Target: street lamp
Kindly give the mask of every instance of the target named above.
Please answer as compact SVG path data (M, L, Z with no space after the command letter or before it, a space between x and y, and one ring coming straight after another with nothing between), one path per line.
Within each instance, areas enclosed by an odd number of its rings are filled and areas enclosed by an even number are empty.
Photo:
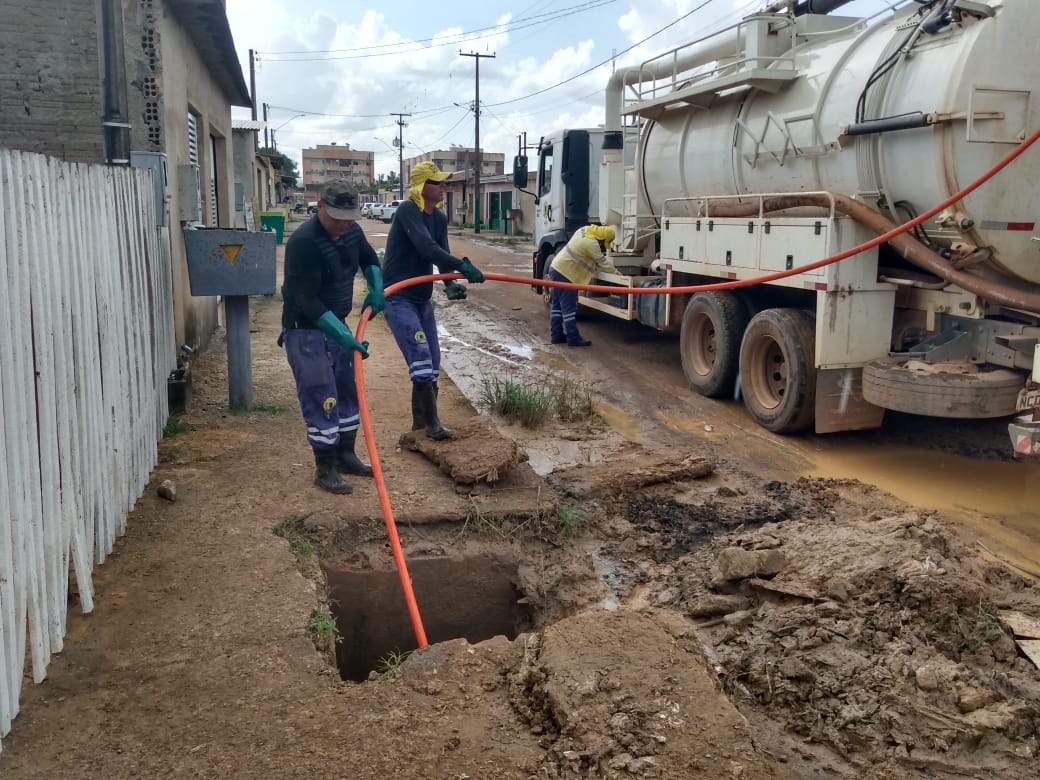
M271 130L271 144L274 151L277 151L277 146L275 138L275 135L277 131L283 128L293 120L307 115L304 113L299 113L284 122L277 127Z

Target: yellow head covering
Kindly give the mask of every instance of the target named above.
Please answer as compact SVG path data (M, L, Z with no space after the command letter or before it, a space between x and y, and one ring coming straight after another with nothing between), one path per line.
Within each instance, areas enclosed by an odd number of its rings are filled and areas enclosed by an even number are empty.
M422 196L422 191L426 181L442 182L449 178L452 174L440 171L433 162L425 161L412 167L410 177L411 184L408 197L419 207L420 211L424 211L424 200Z
M610 225L591 225L586 228L585 233L586 236L602 242L609 246L615 240L615 231Z

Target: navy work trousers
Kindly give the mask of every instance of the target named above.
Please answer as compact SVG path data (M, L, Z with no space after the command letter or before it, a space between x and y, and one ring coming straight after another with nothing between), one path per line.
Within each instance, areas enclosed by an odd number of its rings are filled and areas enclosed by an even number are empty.
M550 325L550 337L555 343L565 339L569 343L579 342L583 340L577 326L576 318L578 299L578 291L573 289L567 289L552 287L551 292ZM554 281L565 282L571 281L554 269L550 268L547 278Z
M400 299L391 299L386 302L385 314L388 324L405 359L412 383L436 383L439 377L440 351L436 324L432 302L426 301L421 303Z
M359 410L353 364L353 351L344 348L332 339L328 339L322 331L314 329L290 329L283 334L286 354L295 379L300 406L307 428L307 440L315 451L336 450L341 433L358 430L359 424Z

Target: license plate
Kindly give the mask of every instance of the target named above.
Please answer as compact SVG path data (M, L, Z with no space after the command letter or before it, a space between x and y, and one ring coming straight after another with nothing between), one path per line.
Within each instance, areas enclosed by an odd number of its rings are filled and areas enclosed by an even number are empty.
M1017 411L1021 412L1030 410L1040 406L1040 388L1035 388L1031 389L1025 389L1021 390L1018 396L1016 406Z

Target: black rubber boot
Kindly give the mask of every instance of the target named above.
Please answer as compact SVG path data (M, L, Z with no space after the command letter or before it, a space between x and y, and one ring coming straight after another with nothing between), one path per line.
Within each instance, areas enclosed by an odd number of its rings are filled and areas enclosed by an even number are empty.
M352 493L352 486L340 476L336 468L336 452L332 450L324 451L314 450L315 461L316 465L315 484L328 492L336 494L347 494Z
M413 383L413 387L411 401L411 407L413 420L412 423L412 431L422 430L425 426L425 422L422 404L420 386L418 383Z
M437 409L436 389L432 383L414 383L413 387L418 394L421 417L427 437L434 440L445 440L452 437L452 432L441 424L438 418Z
M370 465L360 461L355 452L357 430L346 432L340 432L338 445L336 453L336 468L341 473L369 477L373 475L373 471Z

